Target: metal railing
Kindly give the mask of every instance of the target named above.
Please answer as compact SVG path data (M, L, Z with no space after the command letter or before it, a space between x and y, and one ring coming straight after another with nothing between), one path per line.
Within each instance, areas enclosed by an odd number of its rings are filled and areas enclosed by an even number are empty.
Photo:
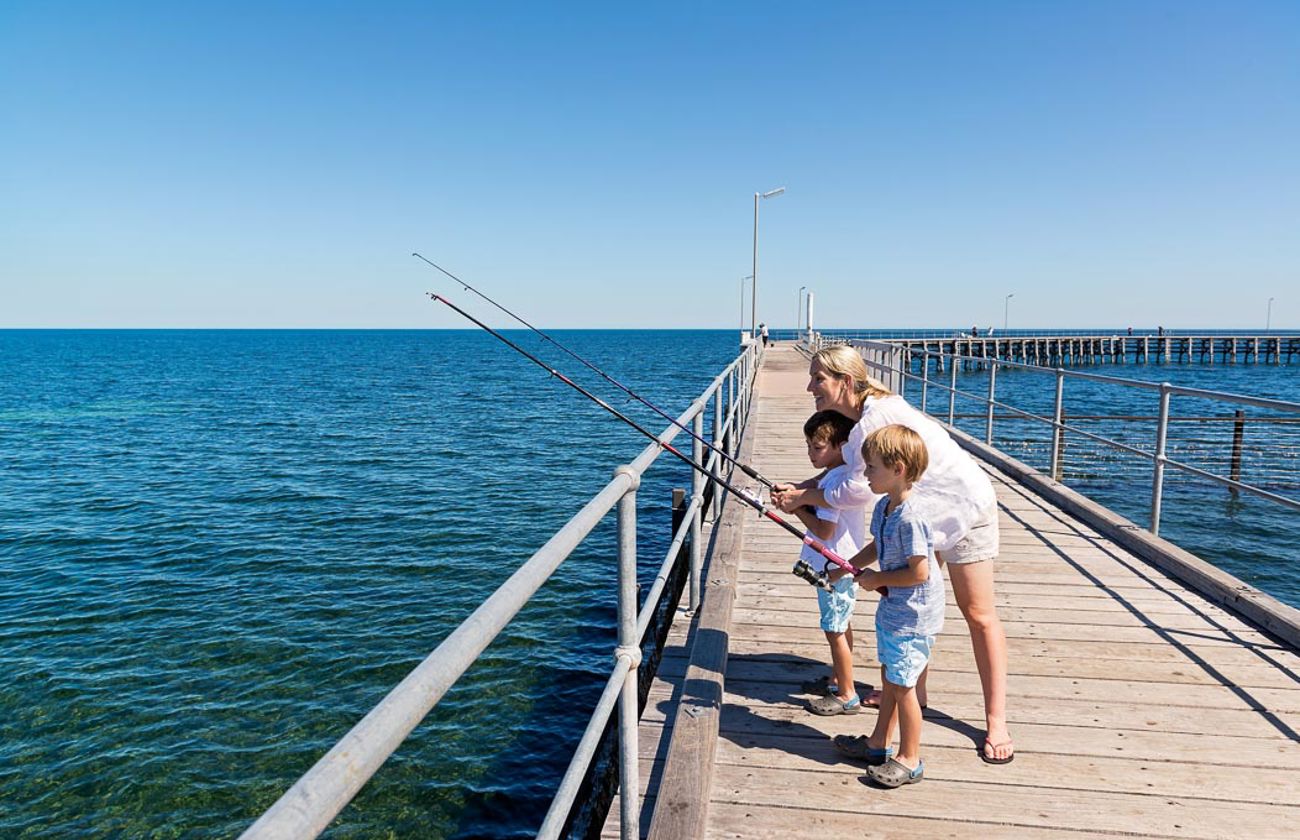
M708 504L717 512L722 501L715 484L694 471L691 497L661 567L639 611L637 603L636 493L643 474L682 429L670 425L630 463L614 469L614 477L260 817L240 836L249 840L272 838L313 838L323 831L564 561L613 508L617 507L618 549L618 639L613 668L537 836L551 838L560 837L616 704L619 709L618 740L622 838L638 838L640 808L637 735L639 670L644 638L684 543L689 540L690 608L698 607L701 569L701 517ZM705 415L712 400L712 444L734 457L750 411L755 376L761 359L762 346L750 342L676 421L702 436ZM725 473L727 462L715 451L706 462L701 442L695 439L692 460L713 476Z
M891 390L906 397L909 384L920 386L918 408L955 425L957 398L983 404L985 444L994 445L995 408L1004 412L1001 419L1009 417L1050 428L1049 476L1061 481L1065 433L1150 462L1151 499L1148 531L1159 535L1167 469L1267 500L1300 512L1300 500L1242 480L1242 454L1245 414L1239 407L1252 407L1273 413L1256 421L1269 421L1281 428L1300 429L1295 422L1300 416L1300 403L1145 381L981 357L926 351L880 341L851 341L847 344L857 349L868 366ZM1126 442L1067 422L1063 411L1066 381L1091 382L1151 393L1156 396L1154 424L1149 448L1140 441ZM1170 425L1188 419L1171 416L1171 400L1176 397L1238 408L1231 417L1219 418L1234 423L1228 476L1169 456ZM1050 418L997 400L998 370L1026 371L1042 377L1054 386ZM963 363L981 365L987 372L987 392L978 394L958 389L958 375ZM947 396L945 415L929 411L930 389L937 388ZM1291 487L1295 480L1295 468L1283 466L1274 471L1287 479L1278 483ZM945 365L946 381L931 376L931 367L937 371L941 360ZM1107 418L1118 422L1124 418Z
M1300 338L1300 332L1286 329L1187 329L1177 330L1152 327L1134 327L1131 334L1127 328L1035 329L994 327L991 333L987 325L972 333L970 327L898 329L822 329L817 332L826 339L842 342L857 340L868 341L906 340L997 339L1071 338L1069 337L1148 339L1152 341L1165 338L1220 338L1241 337ZM783 327L769 329L770 340L790 341L807 331Z

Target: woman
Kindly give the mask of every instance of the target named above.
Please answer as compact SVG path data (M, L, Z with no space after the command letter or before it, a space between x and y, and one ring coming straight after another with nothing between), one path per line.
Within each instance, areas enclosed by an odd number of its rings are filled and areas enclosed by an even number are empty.
M861 355L847 346L824 347L812 357L808 390L813 396L816 410L833 409L856 423L843 451L852 479L824 493L813 482L775 485L772 501L788 513L802 505L828 505L865 516L876 500L863 475L862 444L869 433L888 424L903 424L920 434L929 452L929 467L913 491L931 525L938 559L947 569L955 598L968 626L983 691L986 719L986 738L979 751L983 761L1000 765L1012 761L1015 749L1006 725L1006 638L995 608L992 561L998 552L997 501L989 478L938 424L869 376ZM917 685L922 705L926 704L926 673Z

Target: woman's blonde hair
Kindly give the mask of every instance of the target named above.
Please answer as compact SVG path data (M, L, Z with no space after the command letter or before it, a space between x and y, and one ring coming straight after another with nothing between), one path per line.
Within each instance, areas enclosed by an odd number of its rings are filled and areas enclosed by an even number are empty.
M864 361L857 351L845 345L835 345L818 350L812 357L812 361L817 362L825 371L842 378L850 378L854 385L854 396L856 404L860 408L868 397L882 397L891 395L891 391L879 380L869 375Z

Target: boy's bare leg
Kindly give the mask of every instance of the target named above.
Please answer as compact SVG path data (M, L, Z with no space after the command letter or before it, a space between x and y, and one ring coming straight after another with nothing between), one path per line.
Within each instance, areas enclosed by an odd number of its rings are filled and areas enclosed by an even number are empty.
M900 763L913 770L918 766L920 759L919 750L922 714L915 687L898 686L889 684L886 692L893 695L892 707L897 710L900 730L899 745L895 758Z
M1014 749L1006 723L1006 692L1007 650L1005 634L996 610L993 583L993 563L985 561L947 566L955 597L969 628L974 656L981 681L985 708L988 745L980 745L980 749L988 758L1003 759L1012 755Z
M889 747L892 742L897 708L894 690L898 687L887 681L883 665L881 671L882 686L877 720L874 729L868 737L869 746L876 749L883 749Z
M826 631L825 634L830 647L832 660L833 680L838 689L837 698L842 701L847 701L855 695L856 691L853 678L853 671L852 652L847 633L841 633Z

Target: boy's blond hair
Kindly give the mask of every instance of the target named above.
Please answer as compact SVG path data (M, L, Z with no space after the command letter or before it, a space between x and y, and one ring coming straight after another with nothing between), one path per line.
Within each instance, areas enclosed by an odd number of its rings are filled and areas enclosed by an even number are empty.
M877 429L866 438L862 448L862 456L867 459L874 453L886 467L891 469L898 464L903 464L905 477L910 484L919 480L928 466L928 452L920 435L912 429L902 425L894 424Z
M814 413L805 423L803 429L805 437L811 442L826 443L836 447L841 446L847 441L854 426L854 422L838 412L831 410L824 410Z

